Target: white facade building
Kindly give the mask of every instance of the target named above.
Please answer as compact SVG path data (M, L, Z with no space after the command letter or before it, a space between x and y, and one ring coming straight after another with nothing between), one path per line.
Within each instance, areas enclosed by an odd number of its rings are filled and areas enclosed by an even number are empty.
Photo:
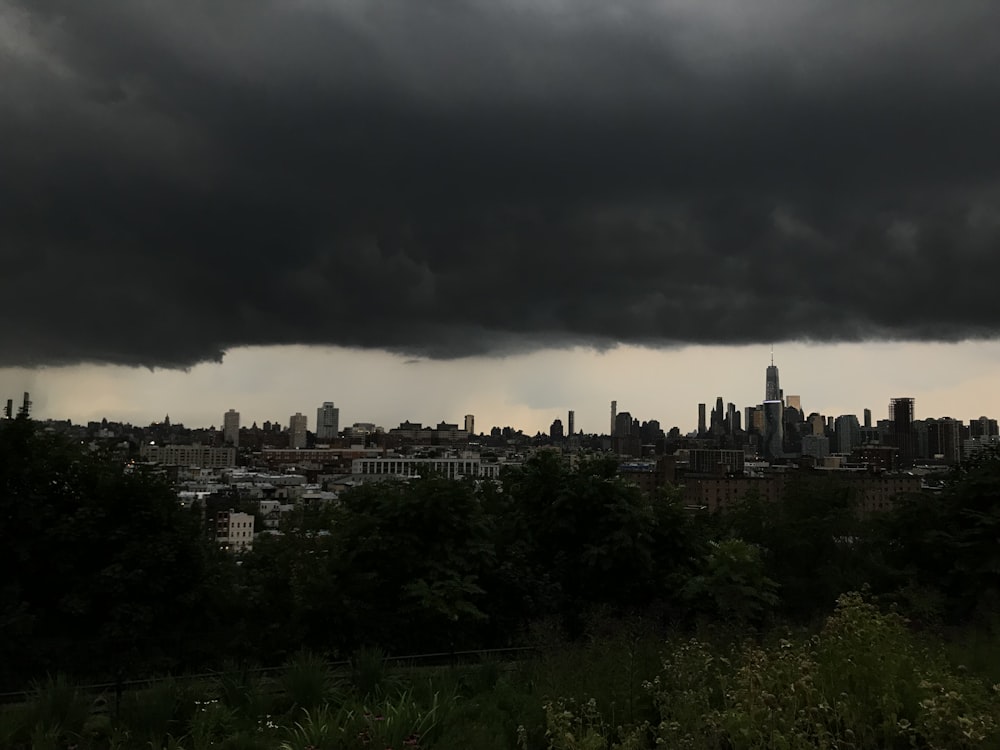
M453 479L466 477L498 479L502 463L482 463L479 456L475 455L447 458L426 458L396 457L355 459L352 463L352 475L359 476L413 477L434 473Z
M216 538L220 548L233 553L238 553L251 550L253 545L255 516L230 510L217 513L216 520Z

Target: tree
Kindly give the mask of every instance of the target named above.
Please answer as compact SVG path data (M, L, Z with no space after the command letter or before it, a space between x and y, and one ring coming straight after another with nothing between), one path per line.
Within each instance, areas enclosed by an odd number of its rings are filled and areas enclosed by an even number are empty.
M495 556L490 519L486 516L472 484L434 475L406 482L387 482L365 485L343 494L332 529L330 562L338 597L335 605L343 618L350 646L377 644L389 648L449 647L465 641L475 642L475 633L484 620L482 577L493 567Z
M617 462L611 458L582 463L573 471L553 452L540 452L526 462L524 466L507 472L503 478L504 511L497 517L501 538L516 550L516 561L523 569L524 580L532 582L533 590L525 592L528 599L554 605L565 615L574 616L592 604L608 604L621 608L644 605L663 593L664 577L656 565L670 557L657 548L658 539L670 538L677 516L669 502L657 503L617 477ZM512 560L507 546L498 546L506 561Z
M975 614L989 619L1000 613L1000 494L1000 460L990 457L959 469L940 494L921 493L904 498L882 519L877 528L884 553L886 572L885 590L903 604L909 614L925 620L945 616L954 621L963 621Z
M691 579L684 590L685 597L699 610L713 617L738 624L760 625L774 609L780 600L776 593L779 587L777 583L765 575L765 566L759 548L740 539L728 539L710 543L708 552L704 557L702 571Z
M801 618L827 612L842 592L860 589L870 575L866 526L859 517L853 492L850 488L823 477L820 481L800 477L789 482L781 499L770 503L757 496L749 496L732 508L724 511L720 520L723 536L744 540L761 548L766 574L780 585L783 608L787 614Z
M40 433L29 419L21 418L0 425L0 564L6 572L0 590L0 618L7 631L0 640L6 682L16 682L51 670L108 675L120 665L169 667L183 661L183 631L194 624L205 600L202 584L209 558L196 521L179 506L170 487L159 478L125 468L122 463L98 454L90 454L59 436Z

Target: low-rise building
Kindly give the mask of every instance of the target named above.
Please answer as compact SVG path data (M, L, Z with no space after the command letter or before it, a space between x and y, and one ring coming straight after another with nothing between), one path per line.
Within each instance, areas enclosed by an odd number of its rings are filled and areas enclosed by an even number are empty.
M196 443L191 445L160 445L151 443L141 445L139 451L141 458L146 461L171 466L176 466L206 468L230 468L236 466L236 449L231 446L217 448Z
M253 546L254 528L255 519L253 515L235 511L231 509L227 511L219 511L216 516L216 540L221 549L236 554L251 550Z
M478 454L467 454L459 457L437 457L427 458L394 456L396 457L356 459L352 465L352 475L359 477L407 477L424 476L432 473L454 479L466 477L494 479L498 478L502 463L482 463Z

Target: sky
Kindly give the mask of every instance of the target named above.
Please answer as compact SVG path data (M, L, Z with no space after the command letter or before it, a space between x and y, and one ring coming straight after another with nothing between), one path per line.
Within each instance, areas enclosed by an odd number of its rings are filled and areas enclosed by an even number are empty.
M31 389L38 416L154 420L166 414L192 424L217 424L229 406L261 422L336 401L346 422L455 421L472 412L479 427L509 423L534 432L574 407L581 429L603 431L611 398L637 416L691 430L697 405L721 395L741 407L759 402L772 343L786 393L799 393L808 412L884 414L889 397L914 396L918 416L995 417L1000 315L995 289L1000 273L1000 58L1000 5L990 0L530 0L218 0L0 0L0 322L0 385L13 397Z

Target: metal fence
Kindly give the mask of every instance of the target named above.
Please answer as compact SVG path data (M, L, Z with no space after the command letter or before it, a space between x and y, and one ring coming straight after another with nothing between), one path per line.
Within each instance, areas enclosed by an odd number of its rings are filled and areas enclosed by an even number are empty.
M149 688L169 680L186 683L215 680L223 677L279 675L288 669L288 665L268 667L257 667L235 670L223 670L175 675L164 675L100 683L73 685L75 689L81 693L97 696L104 695L114 695L117 708L124 693ZM438 652L395 656L385 655L382 661L406 668L422 668L469 665L489 660L515 662L539 649L532 646ZM36 690L0 692L0 705L9 705L27 703L34 699ZM352 660L326 661L327 667L332 670L351 668Z

